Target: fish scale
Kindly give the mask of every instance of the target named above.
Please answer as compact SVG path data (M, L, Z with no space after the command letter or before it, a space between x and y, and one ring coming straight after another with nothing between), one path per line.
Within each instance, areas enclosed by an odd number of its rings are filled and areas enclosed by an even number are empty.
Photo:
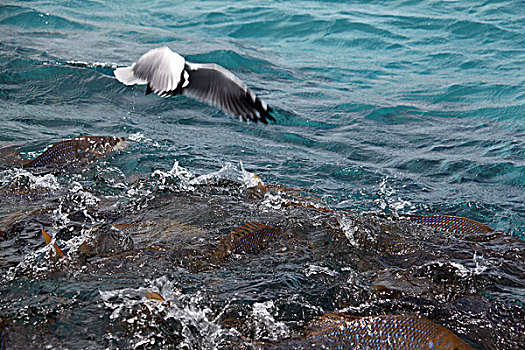
M307 337L311 339L317 339L324 343L331 344L337 348L395 349L440 349L444 350L461 349L473 349L449 330L426 319L412 316L400 315L387 315L363 317L353 317L342 314L329 314L322 317L328 319L328 326L317 331L311 332Z
M474 220L462 217L443 215L426 215L404 214L400 214L400 217L406 218L415 223L454 233L473 234L492 232L494 230L485 225Z
M53 165L58 165L75 159L79 160L83 158L88 158L92 156L102 156L118 148L126 139L109 136L86 136L63 140L53 145L33 160L27 162L24 166L31 167L41 167Z
M255 222L249 222L251 223L246 223L232 231L229 235L220 242L219 246L213 255L221 261L231 254L250 253L254 253L269 246L271 241L275 240L280 234L280 229Z
M279 231L278 229L257 223L248 223L232 232L234 236L239 232L241 237L233 238L231 253L254 252L266 247L271 240L275 239Z

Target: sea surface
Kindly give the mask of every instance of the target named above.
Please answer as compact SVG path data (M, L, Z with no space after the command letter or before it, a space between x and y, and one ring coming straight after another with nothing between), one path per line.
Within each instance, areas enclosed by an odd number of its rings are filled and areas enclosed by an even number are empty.
M0 348L100 349L105 348L247 349L301 337L308 322L326 313L343 312L357 316L410 313L447 327L477 349L520 349L525 343L525 11L523 1L135 1L57 1L3 1L0 5L0 150L17 149L23 158L32 159L54 143L78 136L114 136L127 138L127 147L93 162L43 171L0 163ZM213 107L184 96L166 98L145 94L145 86L125 87L113 77L113 68L134 63L145 51L166 45L192 62L214 62L232 71L272 108L276 120L268 125L243 122ZM246 222L257 222L279 228L282 234L265 249L210 262L210 257L232 230ZM464 235L459 232L436 231L401 220L397 214L452 215L474 219L496 230L495 234ZM41 237L44 228L66 255L60 259ZM148 292L158 292L166 301L147 299Z

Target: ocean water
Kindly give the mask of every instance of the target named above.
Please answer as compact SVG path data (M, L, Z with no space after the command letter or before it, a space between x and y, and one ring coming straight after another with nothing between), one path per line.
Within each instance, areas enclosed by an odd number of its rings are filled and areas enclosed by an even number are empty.
M6 326L10 347L23 348L39 345L57 348L253 348L257 342L273 343L300 336L304 324L326 312L344 312L364 316L389 313L421 315L445 326L479 349L517 349L524 344L525 254L525 19L522 1L191 1L3 1L0 8L0 148L18 148L24 158L33 158L51 144L75 136L100 135L127 137L128 148L88 165L44 174L5 165L0 170L0 185L9 189L23 180L27 187L0 195L0 238L1 320ZM125 87L113 78L113 68L134 63L144 52L164 44L193 62L214 62L232 71L273 108L276 121L267 125L241 122L213 107L183 96L165 99L145 93L145 86ZM220 244L220 238L247 220L280 227L285 236L266 251L222 263L216 268L202 268L205 252ZM85 257L77 251L82 242L97 242L93 228L106 223L156 222L155 228L134 228L130 234L136 253L112 258L99 251ZM397 213L457 215L480 221L502 234L476 237L432 231L397 220ZM65 253L67 259L53 260L39 233L42 227L52 234ZM146 291L158 292L171 303L160 306L143 297ZM259 179L268 186L266 192L253 195ZM287 204L292 202L314 205L334 212Z

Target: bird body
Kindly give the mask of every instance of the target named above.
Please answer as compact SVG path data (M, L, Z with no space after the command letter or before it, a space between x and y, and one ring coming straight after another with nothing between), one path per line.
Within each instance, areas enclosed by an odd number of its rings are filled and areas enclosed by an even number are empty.
M126 85L142 85L147 84L146 95L152 92L163 97L173 96L181 94L206 102L240 118L241 120L267 123L270 120L276 120L268 113L272 110L265 102L261 100L238 78L228 70L216 64L201 64L187 62L183 57L166 47L162 47L151 50L145 54L135 63L128 67L117 68L114 72L115 78Z

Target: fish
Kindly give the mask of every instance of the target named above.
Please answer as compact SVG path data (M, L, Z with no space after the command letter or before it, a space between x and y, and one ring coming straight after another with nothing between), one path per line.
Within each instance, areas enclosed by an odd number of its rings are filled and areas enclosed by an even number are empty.
M274 349L297 348L350 349L395 349L399 350L408 349L465 350L475 350L471 346L446 328L424 318L407 315L388 315L356 317L342 313L336 314L329 313L322 316L313 323L313 327L320 327L320 329L310 332L305 339L293 341L287 341L265 347Z
M216 259L223 260L232 254L249 253L254 253L269 246L271 242L280 236L280 229L255 222L250 222L242 225L235 229L226 237L221 241L218 248L213 255Z
M126 85L142 85L147 84L146 95L152 92L163 97L182 95L189 96L220 108L225 112L235 115L241 120L268 123L268 120L275 121L274 117L269 113L273 110L264 101L259 98L238 78L228 70L216 64L205 63L201 64L187 62L184 58L167 47L160 47L149 51L140 57L137 62L128 67L120 67L115 69L114 74L117 80Z
M52 237L43 229L41 229L44 242L48 245L51 243L52 239ZM59 258L63 258L65 255L60 248L56 242L53 245L57 257Z
M63 140L54 144L33 160L26 160L21 164L25 167L38 167L55 166L73 161L88 161L95 157L100 157L105 156L111 152L124 147L125 137L101 136L84 136Z
M404 214L399 214L400 217L408 219L412 222L431 227L436 229L454 233L469 234L489 233L494 231L493 229L481 223L471 219L456 216L440 215L426 215Z

